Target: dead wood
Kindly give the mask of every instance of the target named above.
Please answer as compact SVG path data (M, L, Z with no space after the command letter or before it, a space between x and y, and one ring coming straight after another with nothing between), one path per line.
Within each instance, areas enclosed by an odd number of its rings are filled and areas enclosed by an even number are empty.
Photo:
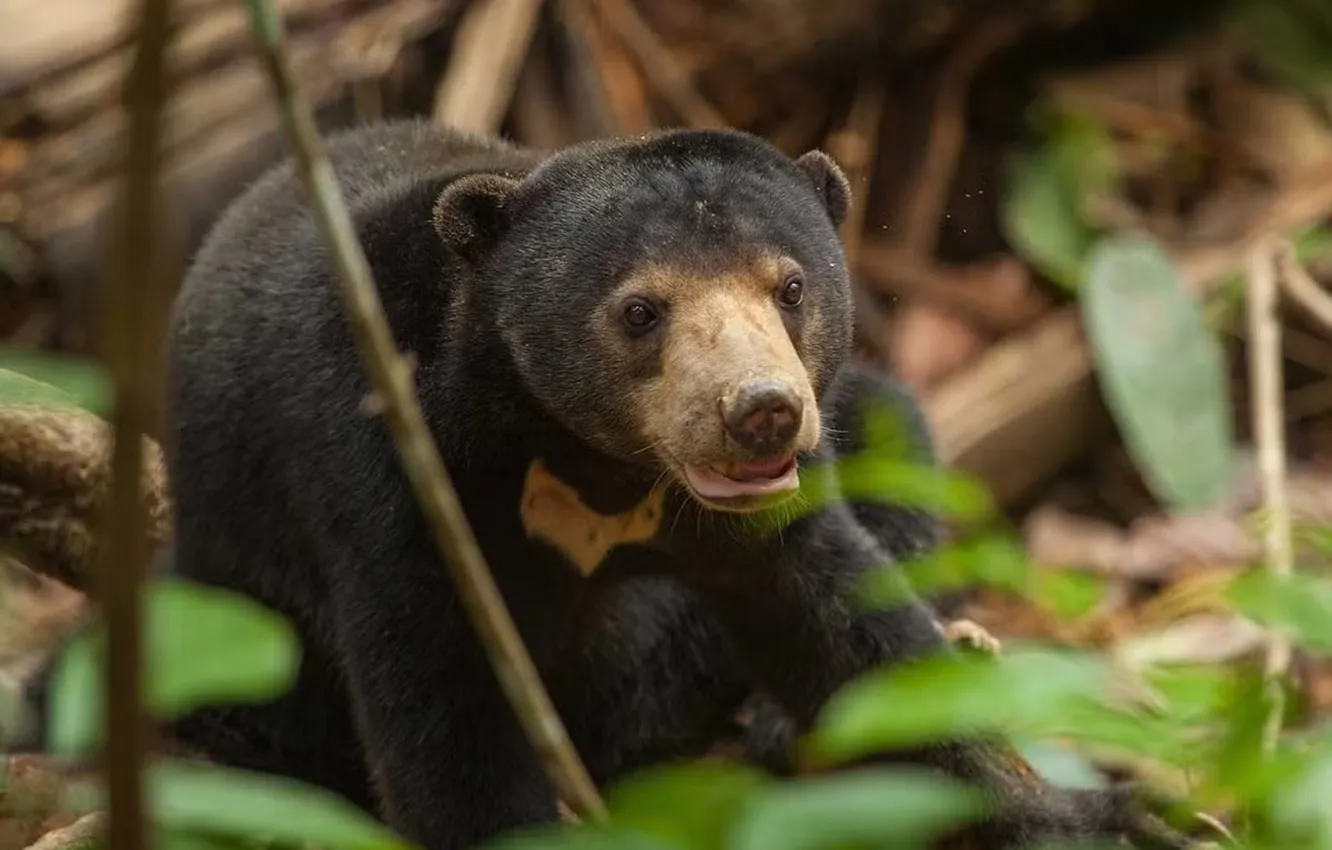
M97 548L96 524L110 484L111 431L105 421L88 412L20 406L0 407L0 539L22 564L37 573L49 576L79 590L87 590L90 565ZM160 545L168 536L170 517L165 468L159 447L145 438L141 485L148 517L148 537L153 544Z

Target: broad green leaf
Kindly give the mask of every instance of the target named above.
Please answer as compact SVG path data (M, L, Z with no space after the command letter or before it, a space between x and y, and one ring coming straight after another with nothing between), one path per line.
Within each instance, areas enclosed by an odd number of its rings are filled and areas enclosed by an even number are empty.
M970 477L947 469L871 456L853 456L839 461L837 468L837 477L842 496L848 499L888 503L934 511L956 522L971 523L983 521L992 517L996 509L990 493L984 484Z
M1076 291L1081 283L1084 261L1097 234L1080 220L1078 208L1048 151L1035 151L1020 159L1014 167L1008 192L1002 203L1001 214L1005 235L1016 251L1046 277L1069 291Z
M1332 580L1299 571L1284 579L1264 570L1254 570L1237 577L1228 588L1227 597L1239 612L1269 627L1285 630L1296 644L1319 653L1332 653Z
M981 482L945 468L880 456L876 453L868 452L845 457L831 463L813 465L800 473L800 495L777 508L754 516L755 528L772 534L798 519L844 501L889 505L930 512L959 524L975 524L989 519L996 514L996 506L988 488Z
M1028 590L1032 572L1024 549L1012 538L996 535L987 535L953 543L867 573L860 580L857 590L865 605L872 608L885 608L900 603L913 594L929 595L943 591L978 585L985 585L1021 594Z
M979 792L954 781L920 771L873 769L861 769L837 775L799 779L782 783L753 798L736 819L729 850L817 850L852 847L924 848L930 840L983 814L986 806Z
M147 706L158 717L172 717L205 703L262 701L281 695L293 682L299 665L299 643L289 624L278 614L236 593L163 576L145 585ZM86 749L101 739L103 631L99 628L79 634L63 652L54 675L51 714L51 745L56 752L69 755Z
M1172 263L1157 243L1142 236L1115 236L1102 241L1093 254L1088 281L1080 302L1102 389L1128 448L1157 497L1177 510L1201 509L1214 504L1228 492L1233 473L1232 427L1228 386L1221 346L1206 327L1199 303L1187 292Z
M303 845L316 845L328 850L387 850L414 846L351 803L331 792L284 777L218 766L166 760L149 765L146 772L147 804L152 822L160 828L187 833L199 833ZM101 787L81 783L74 807L86 809L100 808L104 801Z
M1046 277L1070 291L1079 289L1084 278L1086 259L1099 233L1084 221L1083 206L1090 196L1107 190L1117 178L1117 165L1112 141L1102 126L1085 116L1067 114L1042 123L1048 126L1048 135L1043 145L1025 154L1015 164L1001 208L1001 218L1006 237L1018 253L1034 265Z
M0 347L0 406L27 404L55 407L80 407L101 415L109 407L110 389L108 378L100 365L93 361L62 355L32 352Z
M649 770L630 777L618 784L606 797L611 821L615 826L653 836L674 846L696 850L724 850L728 828L736 810L769 783L768 777L758 770L742 765L719 764L699 761L674 764Z
M1103 661L1079 653L1016 648L995 657L941 654L881 669L857 678L834 694L820 715L808 742L815 758L837 762L865 756L886 748L912 746L964 734L993 731L1036 736L1074 733L1067 720L1077 704L1098 698L1108 681Z
M1032 564L1023 546L1010 535L986 534L952 543L866 573L859 581L857 591L864 605L871 608L887 608L914 595L930 595L951 590L982 586L1021 595L1050 608L1060 617L1073 618L1085 615L1097 604L1103 593L1104 583L1095 577L1067 571L1039 570Z
M1205 746L1217 744L1224 730L1218 719L1221 705L1232 684L1228 670L1205 668L1172 667L1146 670L1141 681L1156 698L1148 705L1129 704L1091 699L1073 700L1068 707L1066 720L1073 731L1065 737L1081 742L1113 749L1178 767L1193 769L1202 765L1212 756Z
M1320 752L1303 753L1303 758L1288 758L1281 763L1282 773L1274 775L1271 789L1262 802L1261 810L1265 837L1281 841L1287 847L1332 848L1332 808L1327 804L1332 798L1332 752L1324 749Z

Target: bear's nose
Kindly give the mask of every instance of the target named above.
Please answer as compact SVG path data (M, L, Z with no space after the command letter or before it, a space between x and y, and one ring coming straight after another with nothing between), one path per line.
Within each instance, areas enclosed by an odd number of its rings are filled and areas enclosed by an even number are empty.
M766 379L747 383L741 387L732 403L724 414L725 425L728 433L740 446L757 455L774 455L783 452L795 437L801 425L802 402L787 384L776 380Z

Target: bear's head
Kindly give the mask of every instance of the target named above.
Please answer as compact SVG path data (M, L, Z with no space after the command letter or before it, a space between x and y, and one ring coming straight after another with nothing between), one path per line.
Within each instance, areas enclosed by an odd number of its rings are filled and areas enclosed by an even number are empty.
M443 192L435 205L435 227L449 248L474 269L501 337L529 391L553 417L596 449L674 480L709 508L743 511L769 506L797 491L799 458L821 441L821 399L851 349L852 295L838 229L848 210L850 191L844 174L828 156L814 150L793 160L756 137L737 132L675 130L637 138L583 144L558 152L522 180L491 174L464 177Z

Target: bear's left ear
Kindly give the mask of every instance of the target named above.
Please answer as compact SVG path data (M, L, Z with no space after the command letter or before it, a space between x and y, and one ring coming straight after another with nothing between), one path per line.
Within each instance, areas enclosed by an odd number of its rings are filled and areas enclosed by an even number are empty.
M432 219L434 228L442 240L470 263L476 263L493 247L508 227L509 221L506 206L520 184L518 180L494 174L478 174L461 178L443 190L434 204Z
M831 157L819 150L810 150L794 161L810 180L818 196L821 200L835 228L840 228L848 213L850 204L850 186L845 174Z

